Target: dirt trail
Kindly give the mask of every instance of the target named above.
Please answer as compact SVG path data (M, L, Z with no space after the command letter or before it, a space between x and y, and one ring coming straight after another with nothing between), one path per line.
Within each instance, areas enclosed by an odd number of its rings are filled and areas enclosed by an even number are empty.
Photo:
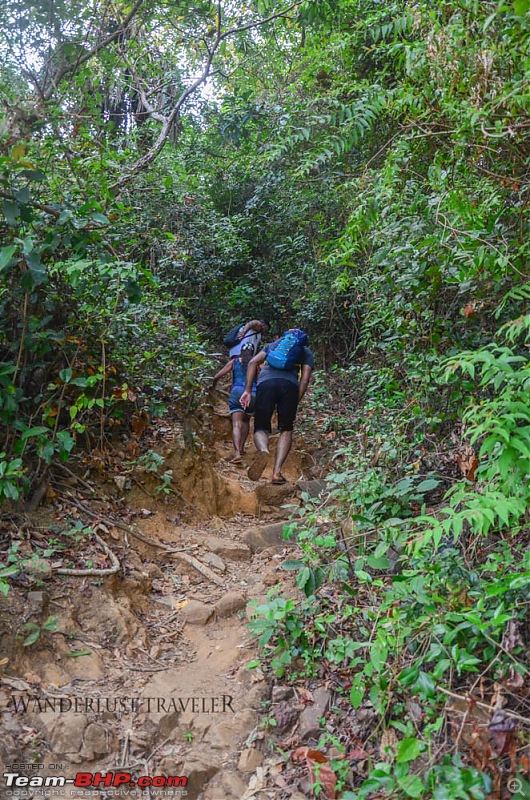
M250 447L243 466L233 467L226 460L231 453L229 420L219 407L209 443L216 456L207 458L205 451L192 453L177 434L166 450L166 466L172 469L180 494L174 507L154 496L145 485L134 485L126 494L122 513L143 535L179 552L171 554L152 548L118 528L109 529L106 538L122 563L122 572L103 580L75 579L44 581L23 598L15 591L2 601L7 626L2 641L8 660L1 678L2 735L0 746L1 771L16 762L36 768L12 771L44 777L62 775L70 778L79 772L129 772L134 783L142 775L187 776L187 789L120 787L120 793L103 787L83 791L67 785L51 796L45 788L17 789L16 797L42 800L49 796L80 799L118 796L124 800L186 797L190 800L239 800L274 796L259 790L260 768L264 755L256 745L263 737L258 726L271 692L260 671L245 669L255 654L255 644L246 627L247 601L264 598L268 589L286 575L278 570L291 546L282 540L283 522L290 512L281 506L298 502L300 487L311 488L315 470L311 456L295 447L286 465L287 486L273 487L269 482L270 466L258 485L247 480L246 469L254 451ZM32 647L22 648L9 638L21 615L40 624L50 614L58 616L57 630L42 635Z

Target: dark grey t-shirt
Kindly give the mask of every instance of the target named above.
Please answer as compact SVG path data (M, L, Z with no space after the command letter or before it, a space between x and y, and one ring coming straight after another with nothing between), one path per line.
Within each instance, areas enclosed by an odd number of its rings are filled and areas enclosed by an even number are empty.
M299 376L299 367L298 365L289 370L287 369L279 369L272 367L265 362L258 379L258 385L267 380L275 378L286 380L298 384ZM312 352L308 347L304 347L302 357L300 362L300 366L307 365L314 369L314 357ZM265 353L268 353L270 345L267 345L264 349Z

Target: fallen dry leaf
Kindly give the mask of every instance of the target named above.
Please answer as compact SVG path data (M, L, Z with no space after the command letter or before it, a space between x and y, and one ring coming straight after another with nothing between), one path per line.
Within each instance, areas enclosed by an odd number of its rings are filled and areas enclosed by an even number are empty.
M494 713L488 726L488 728L492 736L492 740L496 754L500 756L508 751L513 732L515 729L515 721L507 716L503 709L497 709Z
M299 696L300 702L305 703L314 703L314 698L313 693L307 689L303 687L298 687L297 692Z
M394 728L386 728L382 734L379 747L382 760L388 763L392 763L395 761L398 744L398 738Z
M354 748L346 756L347 760L352 761L357 761L364 760L369 757L368 753L364 750L360 748Z
M327 800L336 800L336 788L337 778L330 766L327 758L322 752L306 747L299 747L291 755L291 760L296 763L306 762L314 782L318 782L321 786Z
M143 410L143 411L133 414L131 422L131 426L133 431L136 436L141 436L149 425L149 416L147 411Z
M510 619L507 623L502 642L503 647L507 650L511 652L517 647L525 645L520 635L518 622L514 619Z
M466 446L463 450L455 455L455 460L460 470L464 477L471 481L475 481L475 471L479 463L479 461L473 449L468 446Z
M524 677L512 667L510 671L509 677L506 679L505 684L508 688L514 690L523 688L525 684Z

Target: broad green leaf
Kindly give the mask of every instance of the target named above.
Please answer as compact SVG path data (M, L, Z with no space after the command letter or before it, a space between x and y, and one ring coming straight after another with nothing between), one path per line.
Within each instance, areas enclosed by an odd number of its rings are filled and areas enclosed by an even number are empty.
M15 484L10 481L6 481L1 488L5 496L6 497L13 500L18 500L20 493L18 489Z
M387 569L389 565L389 561L387 557L382 555L380 556L370 555L367 559L367 563L372 569L376 569L383 570Z
M23 646L29 646L37 641L40 635L40 630L41 629L37 628L34 630L32 630L23 642Z
M359 708L364 698L365 690L364 684L359 686L352 686L350 690L350 700L352 705L355 709Z
M96 212L91 214L91 218L96 222L97 222L102 225L109 225L110 223L107 217L100 213Z
M432 478L427 479L418 484L415 490L420 493L424 493L432 490L436 488L440 484L439 480Z
M300 569L304 567L304 562L300 560L288 560L283 562L281 566L283 570L289 571L296 570Z
M530 0L514 0L513 7L514 7L514 11L517 16L523 17L530 9Z
M47 464L51 463L55 450L54 444L51 440L44 445L44 446L40 448L39 454L44 460Z
M38 426L29 429L23 432L21 436L21 441L26 441L28 438L38 436L49 433L49 428L42 426Z
M45 180L45 174L42 170L26 169L22 169L19 174L31 182L39 182Z
M37 286L44 284L47 280L46 266L41 262L39 252L33 250L25 255L25 259L29 269L33 283Z
M18 218L20 214L20 209L18 205L14 202L10 200L5 200L2 207L3 209L3 213L8 223L13 226L16 225Z
M28 187L24 187L19 189L14 192L17 202L23 204L27 204L30 200L30 192Z
M3 578L9 577L19 572L19 567L15 565L14 565L9 566L4 568L0 568L0 579L5 579Z
M13 256L17 249L16 245L3 248L0 252L0 272L4 269L11 260Z
M381 643L377 642L370 648L370 660L373 665L375 670L379 672L386 662L388 654L388 650Z
M431 675L426 672L420 671L416 682L414 687L419 694L427 699L435 697L435 685Z
M61 449L68 453L72 450L76 442L68 431L59 431L57 434L57 439Z
M90 655L92 651L85 649L86 650L74 651L65 654L67 658L78 658L83 656Z
M414 798L421 797L424 791L425 787L420 777L416 775L406 775L398 778L398 784L403 791L410 797Z
M418 739L411 737L412 738L407 738L400 742L398 747L396 761L398 763L405 763L414 760L424 748L423 743Z

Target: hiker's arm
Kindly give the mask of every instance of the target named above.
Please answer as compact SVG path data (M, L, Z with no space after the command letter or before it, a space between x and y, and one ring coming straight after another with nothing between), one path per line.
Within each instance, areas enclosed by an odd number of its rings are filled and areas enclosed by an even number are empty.
M259 333L263 332L265 326L263 322L259 320L252 320L245 324L245 325L239 333L237 338L242 339L248 332L248 331L252 329Z
M302 365L302 373L299 385L299 401L302 399L306 392L312 372L312 367L308 365Z
M233 358L228 362L227 362L223 368L219 370L213 378L211 384L211 388L215 388L218 381L225 375L232 371L234 365Z
M249 363L247 369L245 390L240 399L240 403L245 410L248 407L252 398L251 392L253 383L255 378L258 366L260 364L266 359L266 351L262 351L252 358Z

